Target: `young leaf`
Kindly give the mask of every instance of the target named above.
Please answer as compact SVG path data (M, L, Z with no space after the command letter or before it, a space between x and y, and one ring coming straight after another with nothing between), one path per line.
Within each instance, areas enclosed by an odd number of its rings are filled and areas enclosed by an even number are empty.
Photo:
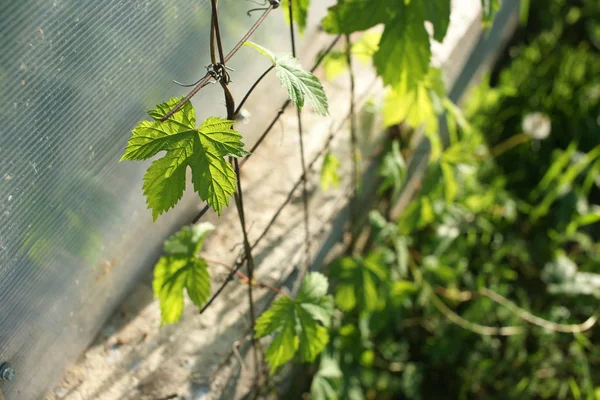
M289 25L290 21L289 20L289 1L292 1L294 23L295 21L301 34L303 33L306 27L307 20L308 16L308 11L310 4L310 0L283 0L281 3L281 7L283 11L284 16Z
M161 117L178 103L180 99L174 98L148 112L155 121L141 121L133 131L133 135L128 141L125 153L121 160L144 160L152 157L162 151L167 152L163 157L153 162L145 174L143 187L147 200L148 207L152 209L153 219L156 220L158 216L172 207L181 199L186 185L186 168L191 167L194 190L220 215L223 206L227 206L236 188L236 178L234 170L224 158L228 156L239 157L247 155L240 134L232 129L233 122L225 119L210 117L201 124L200 128L196 129L195 111L189 101L181 109L166 121L160 121Z
M322 189L326 191L331 187L337 188L339 186L340 180L339 170L341 166L339 159L329 151L324 158L324 159L321 171L321 185Z
M276 69L277 76L287 92L290 99L298 108L302 109L306 99L309 102L318 114L325 116L329 114L327 97L322 85L316 76L302 68L298 60L290 55L286 55L276 56L268 50L252 42L246 42L245 45L253 48L263 55L270 59Z
M177 322L181 318L184 304L183 292L185 288L193 303L200 307L205 303L210 294L210 278L206 262L202 259L197 257L206 235L215 228L209 223L203 223L192 227L187 226L171 237L165 243L164 248L166 255L160 258L155 267L154 272L153 289L155 296L160 300L161 318L161 324L169 324Z
M271 373L275 372L277 368L292 359L298 351L303 362L313 362L322 351L329 341L329 337L327 329L333 310L333 301L331 297L326 295L328 287L327 277L319 273L311 273L306 276L296 300L289 297L282 297L273 303L270 309L266 311L257 319L255 327L255 337L260 338L272 334L276 334L266 353L266 358L271 368Z

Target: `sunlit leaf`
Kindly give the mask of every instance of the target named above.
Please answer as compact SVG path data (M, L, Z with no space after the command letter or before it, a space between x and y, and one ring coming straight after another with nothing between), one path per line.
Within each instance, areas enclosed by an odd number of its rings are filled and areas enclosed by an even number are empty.
M347 0L329 8L327 16L322 21L323 28L329 33L344 34L349 34L354 32L366 30L378 24L387 22L395 15L395 6L391 5L389 0Z
M273 55L270 51L252 42L246 42L246 45L253 48L270 59L273 64L276 68L276 73L282 85L286 90L289 98L298 108L302 109L307 99L318 114L325 116L329 114L327 97L323 87L318 78L313 74L303 69L298 59L294 58L289 54L278 56Z
M430 68L428 74L423 80L412 86L407 86L404 82L394 86L387 92L384 109L384 125L389 126L394 125L404 121L408 124L413 127L423 126L425 133L430 140L432 147L432 153L431 158L434 162L441 154L441 141L439 137L438 115L441 111L441 106L440 99L444 96L445 90L441 70L434 68Z
M293 358L295 354L299 353L302 362L312 362L323 351L329 340L329 335L326 327L333 311L333 299L326 294L328 287L327 277L315 272L307 275L296 299L288 297L282 297L274 302L271 307L257 319L255 327L255 337L260 338L274 333L275 336L266 353L266 358L273 373L281 366Z
M190 166L194 189L219 215L223 207L229 205L229 200L236 189L236 175L230 164L224 158L228 156L239 157L247 155L241 135L232 128L233 122L225 119L210 117L205 120L199 128L195 127L195 112L190 102L185 103L181 110L165 121L160 121L161 117L181 100L174 98L148 113L155 121L141 121L133 131L133 135L128 141L125 152L121 160L144 160L152 157L164 150L164 155L152 163L145 174L143 189L146 196L148 206L152 211L154 220L164 212L173 207L181 198L186 186L186 170Z
M202 259L197 257L206 235L215 228L210 223L203 223L193 227L187 226L171 237L165 243L164 248L166 255L160 258L155 267L154 272L153 289L155 296L160 300L161 318L162 324L169 324L177 322L181 317L184 305L184 290L187 291L189 297L195 305L202 307L210 295L210 278L206 262Z

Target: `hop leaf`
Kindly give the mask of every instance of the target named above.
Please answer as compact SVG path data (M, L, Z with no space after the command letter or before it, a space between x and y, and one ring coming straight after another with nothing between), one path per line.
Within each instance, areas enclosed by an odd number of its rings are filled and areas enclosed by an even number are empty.
M332 186L336 188L339 186L340 180L339 170L341 165L339 159L329 151L324 158L324 159L321 171L321 186L323 190L328 190Z
M305 279L296 300L289 297L283 297L274 302L269 310L265 311L256 321L255 332L255 337L260 338L272 334L276 334L266 353L266 358L271 368L271 373L275 372L278 367L291 360L298 351L303 362L313 362L322 351L329 341L329 335L327 330L333 310L333 299L326 295L328 287L327 277L319 273L310 273Z
M363 31L379 24L386 25L373 60L378 74L386 85L393 85L403 84L408 87L412 87L422 80L427 73L431 55L429 36L424 25L425 20L431 22L434 28L434 39L441 42L448 31L450 11L450 0L405 1L391 0L347 0L329 8L327 16L323 19L323 27L328 33L350 34L357 31ZM495 2L500 0L481 0Z
M236 188L236 175L230 164L224 158L228 156L239 157L247 155L240 134L232 129L232 121L219 118L209 117L196 129L195 112L190 102L185 103L181 110L165 121L159 120L181 100L174 98L165 103L158 105L157 109L147 112L155 121L141 121L133 131L133 135L128 141L125 152L121 160L144 160L152 157L162 151L167 152L163 157L153 162L145 174L143 188L154 219L175 205L181 198L186 186L186 168L191 167L194 190L220 215L223 206L227 206Z
M386 85L404 85L408 88L412 88L426 76L428 70L431 56L429 37L424 25L424 16L420 7L414 4L406 5L401 1L396 7L400 9L393 20L386 24L379 46L379 50L374 54L373 61L378 74Z
M169 324L177 322L181 318L184 304L183 292L185 288L193 303L200 307L205 303L210 294L210 278L206 262L202 259L197 257L206 235L215 228L207 222L193 227L187 226L171 237L165 242L164 249L167 255L160 258L155 267L154 272L153 289L155 296L160 300L161 318L162 324Z
M282 85L286 90L291 101L300 109L302 109L307 99L318 114L325 116L329 114L327 97L322 85L317 77L308 71L304 70L297 59L288 54L277 56L268 50L252 42L246 42L245 45L253 48L257 51L271 60L276 69L276 73Z
M397 7L388 0L347 0L329 8L327 16L322 21L323 28L329 33L336 34L350 34L354 32L366 30L381 23L386 23L392 19L395 14Z

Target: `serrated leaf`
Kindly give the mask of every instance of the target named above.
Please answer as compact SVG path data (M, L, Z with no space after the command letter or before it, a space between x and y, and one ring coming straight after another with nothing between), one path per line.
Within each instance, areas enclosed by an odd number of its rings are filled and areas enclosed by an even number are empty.
M327 328L319 324L317 319L315 319L311 313L301 307L297 307L296 312L297 320L299 324L299 344L298 348L300 355L301 361L306 362L313 362L320 353L322 352L329 341L329 336Z
M329 151L324 158L323 164L321 170L321 174L320 178L321 184L322 189L326 191L331 187L337 188L339 186L340 180L339 170L341 166L341 164L338 158Z
M271 368L271 373L275 372L277 368L292 359L298 351L303 362L311 362L322 352L329 340L328 332L324 324L328 322L333 312L333 300L326 294L328 286L327 278L323 275L318 273L311 273L306 276L297 298L282 297L275 301L270 308L257 319L255 326L255 337L260 338L272 334L276 334L266 353L266 358Z
M429 36L424 25L424 17L421 7L412 3L408 6L401 2L396 6L397 10L394 20L387 22L380 42L378 51L374 54L373 59L378 75L383 79L384 84L394 86L403 85L410 89L420 82L428 72L431 55Z
M303 69L298 59L295 58L288 54L279 56L275 56L268 50L257 44L250 42L246 42L248 46L252 47L260 53L268 57L273 63L276 69L276 74L284 88L285 88L291 101L300 109L302 109L307 99L318 114L325 116L329 114L327 97L320 81L314 74Z
M337 279L335 298L336 303L341 310L346 311L350 311L358 306L361 310L368 311L373 311L381 309L385 304L384 299L378 295L381 288L386 282L388 275L387 270L383 267L380 252L376 251L364 258L358 257L345 257L335 261L331 266L331 276Z
M152 157L163 151L167 152L163 157L153 162L145 174L143 188L147 201L148 207L152 209L153 219L174 206L181 198L186 186L186 171L188 166L192 171L192 181L196 192L219 214L229 201L236 189L236 178L234 170L224 157L240 157L247 155L240 134L232 129L233 122L225 119L209 117L196 129L195 112L190 102L185 103L181 110L165 121L159 120L181 100L174 98L165 103L158 105L157 109L147 112L155 121L143 121L138 124L127 144L125 153L121 160L144 160Z
M354 32L366 30L378 24L387 22L393 18L395 11L395 7L390 6L390 0L347 0L329 8L327 16L322 21L323 28L329 33L340 34L350 34Z
M308 12L310 4L310 0L284 0L281 2L281 6L285 18L287 23L290 24L289 17L289 1L292 1L294 23L295 21L301 34L302 34L306 27L308 16Z
M197 257L207 233L215 228L207 222L193 227L187 226L171 237L164 244L166 255L160 258L156 265L154 270L153 289L155 296L159 299L161 312L161 324L169 324L177 322L181 317L184 305L184 289L194 304L200 307L205 303L210 294L210 277L207 264L203 259Z

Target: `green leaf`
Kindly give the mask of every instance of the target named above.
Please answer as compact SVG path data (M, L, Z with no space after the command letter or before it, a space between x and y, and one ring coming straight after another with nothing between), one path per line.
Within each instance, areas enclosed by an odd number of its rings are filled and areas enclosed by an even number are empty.
M161 117L178 103L180 99L174 98L148 112L155 121L141 121L133 131L133 135L128 141L125 152L121 160L144 160L152 157L163 151L167 152L163 157L153 162L145 174L143 187L147 200L148 207L152 209L153 219L156 220L158 216L172 207L181 199L186 186L186 172L188 165L191 169L194 189L219 215L223 206L228 206L230 198L236 190L236 175L230 164L224 158L228 156L242 157L248 154L244 149L241 135L232 128L233 122L225 119L210 117L205 120L197 130L195 126L195 112L190 102L185 103L181 110L165 121L160 121Z
M395 125L403 121L413 127L423 126L424 132L431 142L432 148L431 160L434 161L441 155L442 147L441 141L439 137L439 132L438 115L441 111L441 103L440 98L444 96L445 92L445 88L441 70L431 67L424 79L414 85L408 86L405 81L391 88L386 95L383 113L385 126Z
M351 54L360 62L366 64L371 62L374 55L378 48L378 44L381 38L381 32L365 32L358 40L352 44ZM333 80L347 69L347 57L345 52L333 50L324 55L323 58L322 63L326 78L329 82Z
M393 140L391 151L387 152L383 158L379 172L379 176L383 179L378 189L378 193L381 194L388 190L392 189L392 199L396 199L400 193L405 183L407 171L407 166L400 150L400 145L398 140Z
M445 199L447 204L451 204L457 196L458 192L458 185L455 178L455 173L454 166L449 163L445 162L441 162L440 166L444 182L444 191Z
M329 356L324 355L321 360L318 372L315 375L311 384L311 399L318 400L334 400L338 399L338 390L340 389L343 377L343 374L337 361Z
M321 171L321 186L323 190L327 190L331 187L337 188L339 186L340 180L339 170L341 166L339 159L329 151L324 158L324 159Z
M291 0L293 8L293 15L294 21L297 25L300 33L302 34L305 30L308 17L308 12L310 4L310 0ZM289 0L283 0L281 3L281 7L283 11L284 16L288 24L290 23L289 18Z
M210 278L206 262L202 259L197 257L207 233L215 228L207 222L193 227L187 226L171 237L166 241L164 247L166 255L160 258L155 267L154 272L153 289L155 296L160 300L161 318L161 324L169 324L177 322L181 317L183 311L184 301L184 288L193 303L199 307L203 306L210 294Z
M404 211L398 222L398 225L402 234L406 235L418 229L421 229L435 221L435 215L431 200L427 197L419 197L411 202Z
M268 50L252 42L246 42L248 46L253 48L270 59L273 64L276 68L276 73L282 85L286 90L291 101L300 109L302 109L307 99L318 114L325 116L329 114L327 97L322 85L317 77L313 74L303 69L298 59L295 58L288 54L279 56L275 56Z
M333 301L331 297L326 295L328 285L327 278L319 273L311 273L306 276L296 300L286 297L282 297L275 301L270 308L257 319L255 327L255 337L260 338L272 334L276 334L266 353L266 358L271 368L271 373L275 372L277 368L292 359L298 351L302 362L312 362L323 351L329 340L327 325L333 312Z
M327 16L323 19L322 24L326 32L334 34L350 34L354 32L366 30L378 24L388 22L394 15L395 10L394 5L390 6L390 1L386 0L347 0L329 8Z
M394 19L387 23L379 45L379 49L374 55L373 60L378 74L383 80L384 84L393 86L402 85L409 91L427 75L431 56L429 36L425 28L423 10L413 1L409 6L401 2L396 5L397 11Z
M331 276L337 279L335 298L336 303L341 310L346 311L350 311L358 307L362 310L367 311L374 311L379 310L385 306L385 300L378 294L388 278L388 270L384 267L381 252L375 251L364 258L358 257L346 257L336 260L331 266Z
M338 51L332 51L323 56L322 65L324 70L326 79L329 81L333 80L344 72L347 68L347 61L345 53Z
M442 42L447 32L450 21L451 0L427 0L420 3L422 5L425 18L433 24L434 28L434 39L439 42Z
M169 237L164 244L164 250L168 255L186 257L195 257L200 251L207 234L214 230L216 228L211 223L203 222L191 227L187 226L183 228L177 233Z
M379 48L379 43L381 39L382 34L379 32L374 32L370 31L363 34L361 36L356 42L352 44L352 48L351 52L359 61L365 64L372 61L372 58Z

